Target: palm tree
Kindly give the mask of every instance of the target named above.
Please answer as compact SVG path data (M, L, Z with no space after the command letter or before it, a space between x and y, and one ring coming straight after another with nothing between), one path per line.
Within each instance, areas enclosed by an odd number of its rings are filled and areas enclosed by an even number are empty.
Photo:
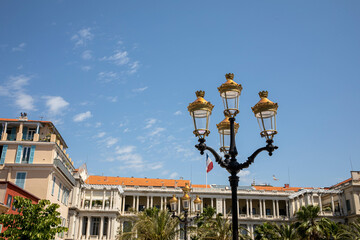
M307 205L309 206L302 206L300 210L296 213L297 223L296 222L297 231L301 239L315 240L320 239L325 235L320 223L319 216L320 210L319 206Z
M125 239L152 240L173 240L178 232L177 228L178 226L178 221L176 218L172 218L170 213L166 210L160 210L156 208L150 208L152 209L147 209L143 212L137 214L137 216L134 220L134 224L130 232L126 233L120 233L119 238L120 240Z
M266 222L256 227L254 232L255 238L255 240L265 240L280 239L275 229L276 229L277 225L272 223Z
M293 240L298 239L298 237L297 230L294 224L286 225L288 224L281 224L280 226L278 225L275 226L275 231L279 237L279 239L286 240Z
M344 225L339 234L341 238L338 239L360 240L360 218L358 218L358 219L346 226L347 225Z
M343 233L344 225L335 222L327 218L322 218L320 221L320 225L323 230L324 235L326 239L336 240L340 239L344 239Z

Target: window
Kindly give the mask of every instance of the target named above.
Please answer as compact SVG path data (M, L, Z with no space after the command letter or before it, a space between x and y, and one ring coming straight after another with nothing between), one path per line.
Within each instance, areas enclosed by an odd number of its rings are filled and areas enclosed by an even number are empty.
M59 187L59 188L57 200L60 200L61 191L62 185L60 182Z
M12 210L16 211L16 209L14 205L17 201L18 200L14 199L13 202Z
M91 227L90 231L91 229L90 235L99 235L100 219L100 217L92 217L91 220Z
M346 200L346 207L348 212L352 210L351 209L350 200Z
M24 127L23 138L25 140L32 141L33 139L33 137L36 131L36 129L32 129L26 130Z
M11 205L12 199L12 195L8 194L8 196L6 204L9 208Z
M109 220L108 217L104 217L103 230L103 236L107 236L107 232L108 224Z
M87 228L88 222L88 217L83 217L83 222L82 231L82 235L86 235Z
M256 208L253 208L252 210L252 214L255 215L256 215Z
M56 181L56 178L54 175L53 180L53 182L51 194L53 197L54 193Z
M21 162L22 163L29 163L30 155L31 147L23 147Z
M63 187L63 194L61 200L61 202L65 205L67 205L70 192L66 187Z
M271 215L271 209L266 209L266 215L269 216Z
M16 175L15 185L16 185L21 188L24 188L26 176L26 172L17 172Z

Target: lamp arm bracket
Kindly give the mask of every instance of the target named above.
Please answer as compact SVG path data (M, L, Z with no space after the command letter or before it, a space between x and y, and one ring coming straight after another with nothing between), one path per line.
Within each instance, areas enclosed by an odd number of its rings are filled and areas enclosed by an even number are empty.
M278 147L273 145L273 140L267 140L267 145L264 147L258 149L250 156L246 162L239 164L239 170L241 170L245 168L247 168L252 164L259 153L263 151L268 151L269 156L272 156L273 151L276 149L278 149Z
M173 218L177 218L180 222L185 223L186 221L186 219L184 219L186 218L182 219L178 216L174 214L176 213L174 213L170 216Z
M199 150L201 155L203 155L205 150L208 150L214 156L215 160L221 167L225 168L227 167L229 162L228 159L223 160L219 155L214 149L210 147L205 144L205 139L199 139L199 144L195 145L195 147Z

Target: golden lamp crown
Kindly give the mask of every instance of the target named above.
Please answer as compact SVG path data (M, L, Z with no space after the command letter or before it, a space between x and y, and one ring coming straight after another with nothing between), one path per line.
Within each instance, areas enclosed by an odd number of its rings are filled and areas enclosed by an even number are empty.
M225 74L226 79L230 79L233 80L234 78L234 74L232 73L229 73Z
M196 95L199 99L199 97L203 98L205 96L205 92L201 90L197 91L196 90Z
M267 98L268 96L268 91L262 91L258 93L261 99L262 98Z

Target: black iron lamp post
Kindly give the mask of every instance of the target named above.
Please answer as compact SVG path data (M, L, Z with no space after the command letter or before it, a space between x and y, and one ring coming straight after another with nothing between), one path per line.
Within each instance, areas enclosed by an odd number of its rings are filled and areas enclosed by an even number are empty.
M180 222L184 223L184 239L187 240L187 225L200 216L199 215L201 209L201 205L202 201L200 199L198 195L194 201L195 212L198 214L194 217L190 218L188 217L188 213L190 208L191 198L188 193L192 190L191 189L188 184L189 183L186 183L184 188L182 189L184 193L183 197L181 197L182 204L183 208L184 216L182 219L180 216L176 216L175 213L177 211L178 203L178 199L177 199L174 194L173 197L170 201L170 206L172 213L173 211L172 217L174 218L176 217Z
M266 138L266 146L258 149L243 163L238 163L236 157L238 153L236 147L235 140L235 136L240 125L235 122L235 117L239 112L238 106L240 93L241 95L242 86L233 81L235 75L231 73L225 75L227 81L218 88L219 92L224 104L224 111L225 119L217 125L220 136L220 151L224 153L224 159L212 148L205 144L205 139L210 133L208 126L211 113L214 106L209 102L204 99L205 91L196 91L197 100L189 104L188 109L193 119L195 129L193 133L198 137L199 144L194 146L199 150L202 156L205 150L210 151L214 156L217 163L231 174L229 178L232 194L232 218L233 240L238 240L238 234L237 191L239 179L237 175L241 170L249 167L254 161L256 157L260 152L265 151L271 156L273 151L279 147L273 145L273 138L276 133L276 116L278 105L267 99L268 95L267 91L259 92L260 100L252 109L258 121L261 130L260 135Z

